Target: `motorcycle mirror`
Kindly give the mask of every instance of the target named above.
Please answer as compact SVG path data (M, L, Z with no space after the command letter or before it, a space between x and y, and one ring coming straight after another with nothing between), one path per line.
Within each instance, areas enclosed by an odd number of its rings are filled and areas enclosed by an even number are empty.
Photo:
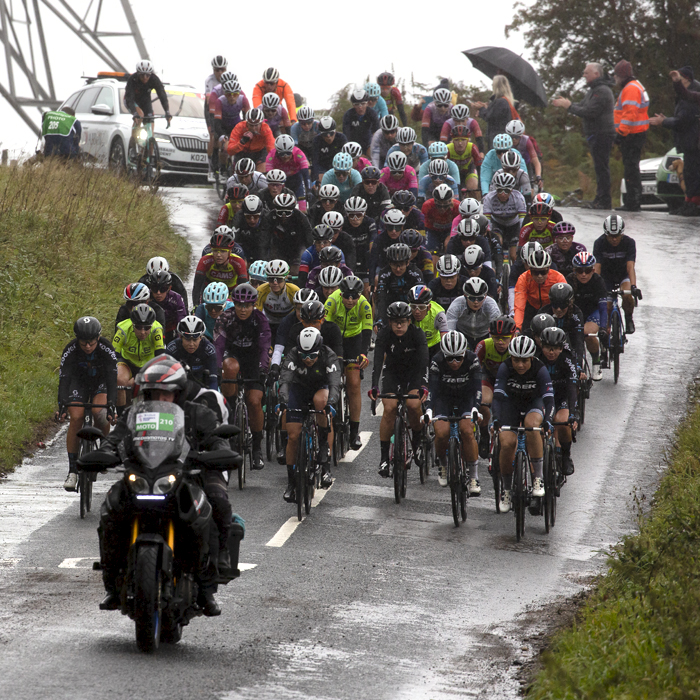
M79 430L77 434L80 438L92 441L95 441L104 437L102 431L97 428L93 426L85 426Z
M228 438L236 436L240 433L240 429L238 426L226 424L222 424L212 431L211 435L224 438Z
M231 469L240 467L242 463L242 457L231 450L222 449L224 450L216 450L208 452L202 452L191 455L196 462L204 466L208 469L213 470L225 471Z
M106 468L118 465L121 461L118 455L107 452L103 452L98 450L87 454L80 458L77 463L78 469L84 471L100 471Z

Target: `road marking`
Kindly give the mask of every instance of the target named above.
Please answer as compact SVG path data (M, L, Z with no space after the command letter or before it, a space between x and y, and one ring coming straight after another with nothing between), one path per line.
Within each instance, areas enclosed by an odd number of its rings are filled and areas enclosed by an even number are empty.
M292 517L287 520L273 537L265 545L269 547L282 547L289 538L294 532L300 523L301 521L296 517Z
M97 560L97 556L93 556L89 557L85 557L65 558L58 566L58 568L75 569L93 569L93 562ZM238 568L241 572L253 569L257 566L257 564L247 563L239 563ZM85 561L89 561L90 562L88 566L80 565L80 563Z
M257 564L247 563L238 563L238 568L240 572L251 570L257 567Z
M359 434L362 444L359 450L349 450L344 457L339 460L339 462L344 463L349 463L353 462L356 458L362 451L367 445L372 434L372 431L361 431Z
M377 405L375 411L375 415L378 416L382 416L384 412L383 409L383 402L380 401Z

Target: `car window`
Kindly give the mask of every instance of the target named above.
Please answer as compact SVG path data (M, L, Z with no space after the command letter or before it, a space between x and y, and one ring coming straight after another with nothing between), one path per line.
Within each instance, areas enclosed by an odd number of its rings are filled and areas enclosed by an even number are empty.
M75 107L74 108L77 114L81 114L90 113L90 108L95 102L95 100L100 90L100 87L92 87L83 91Z
M111 86L106 86L101 89L98 97L95 102L95 104L103 104L114 110L114 101L113 90Z
M79 98L82 94L82 91L78 91L70 96L62 105L61 108L67 107L74 108Z
M204 119L204 96L198 93L166 87L166 93L168 96L170 113L174 116ZM152 96L153 114L161 116L164 114L164 110L155 92L152 92ZM119 88L121 113L128 113L124 103L124 88Z

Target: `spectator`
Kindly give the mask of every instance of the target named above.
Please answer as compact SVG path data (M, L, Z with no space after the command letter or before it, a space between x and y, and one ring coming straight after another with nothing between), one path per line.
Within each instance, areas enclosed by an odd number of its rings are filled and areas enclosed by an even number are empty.
M552 100L553 106L565 108L572 114L582 118L584 132L594 164L597 184L596 196L590 207L596 209L608 209L612 207L609 159L616 132L613 119L614 97L611 89L603 74L601 65L597 63L588 63L582 73L587 83L588 91L580 103L572 103L569 99L559 96Z
M623 59L615 66L614 73L615 82L621 89L614 111L614 116L616 131L616 141L619 145L623 161L626 190L624 205L617 209L621 211L639 211L642 192L642 185L639 164L649 125L648 110L649 100L647 92L639 81L634 78L631 63Z
M510 84L506 76L496 75L493 80L493 93L489 99L489 104L481 102L475 102L471 104L479 109L478 116L487 121L487 153L492 147L492 141L497 134L505 133L506 124L512 120L520 118L514 106L514 100Z
M75 117L75 112L70 106L61 111L51 111L44 113L42 121L42 134L44 138L44 157L55 155L68 159L76 158L80 155L81 123Z

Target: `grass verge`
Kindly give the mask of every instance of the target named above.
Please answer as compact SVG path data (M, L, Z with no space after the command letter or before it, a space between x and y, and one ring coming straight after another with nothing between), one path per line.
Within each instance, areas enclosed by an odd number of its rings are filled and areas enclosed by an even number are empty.
M0 168L0 336L0 471L10 471L55 411L61 350L73 336L74 319L87 314L96 316L102 323L104 336L111 337L124 286L143 275L147 260L154 255L165 255L174 271L186 273L190 262L190 245L170 228L165 206L158 197L106 171L58 163L47 163L37 166Z
M676 443L648 515L640 518L638 533L624 538L611 555L607 575L601 578L597 589L583 608L572 628L556 635L550 648L542 657L543 666L528 694L528 699L611 698L622 700L637 698L696 698L700 696L700 533L700 408L696 397L694 407L678 430Z

